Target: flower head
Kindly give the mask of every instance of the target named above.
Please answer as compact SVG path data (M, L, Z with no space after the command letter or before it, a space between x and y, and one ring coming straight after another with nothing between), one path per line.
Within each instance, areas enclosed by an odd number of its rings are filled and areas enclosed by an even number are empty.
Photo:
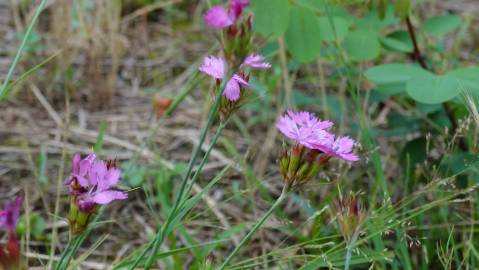
M225 75L225 66L226 66L225 62L222 58L218 57L210 56L206 56L208 57L205 57L202 64L199 68L200 71L216 79L222 79Z
M249 5L249 1L245 0L232 0L227 10L221 6L214 6L208 10L204 16L205 22L210 26L214 28L221 29L228 27L236 23L243 11L245 7Z
M81 211L87 212L93 209L96 204L108 204L114 200L127 199L127 193L113 188L120 181L121 171L115 166L113 166L102 160L97 160L95 155L91 154L81 161L80 160L78 153L74 158L73 164L73 171L67 183L70 188L71 194L75 196L75 201Z
M333 157L337 157L347 161L355 161L359 159L357 155L353 153L354 140L348 137L337 137L325 130L333 126L332 121L322 121L313 114L309 112L301 111L299 112L289 111L279 119L276 126L281 133L296 143L289 151L283 149L283 153L279 161L279 168L288 189L295 188L301 186L307 182L318 173L321 167Z
M329 144L333 136L324 130L332 126L332 122L328 121L321 121L312 114L308 112L298 112L288 111L288 113L282 116L277 123L276 126L284 135L298 143L311 149L316 148L312 145L325 144Z
M208 10L204 16L204 19L207 24L213 28L222 29L232 25L234 22L233 18L230 15L222 6L214 6Z
M223 94L228 100L233 102L237 101L240 97L241 89L241 87L249 88L250 86L248 82L243 79L240 75L234 74L230 80L227 83L224 90Z
M220 80L224 79L226 71L226 64L224 58L212 56L208 56L204 58L203 62L199 68L200 71L215 79ZM241 87L250 88L250 86L246 79L242 76L238 74L235 74L227 81L223 95L230 101L234 102L238 101L241 95ZM239 67L249 66L253 68L262 68L260 69L268 68L271 66L269 63L265 62L262 56L253 54L246 58L242 65Z
M270 68L271 66L271 64L265 61L264 57L260 55L256 54L252 54L248 56L247 56L243 62L241 66L241 67L248 66L252 68L265 69Z
M6 203L5 208L1 211L0 212L0 227L5 228L10 231L14 231L16 227L20 214L22 202L23 201L21 197L16 197L15 200Z
M363 223L367 216L366 210L361 203L356 197L355 194L350 194L338 199L337 205L333 207L337 214L337 222L338 220L340 230L344 238L349 242L354 236L352 235L358 234L360 230Z

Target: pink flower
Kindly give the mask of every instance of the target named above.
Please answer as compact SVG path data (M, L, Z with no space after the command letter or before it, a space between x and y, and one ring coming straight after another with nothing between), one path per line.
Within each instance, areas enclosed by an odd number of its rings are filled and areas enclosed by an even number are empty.
M307 115L310 118L305 118L306 115L305 112L301 113L297 113L290 111L280 118L276 125L276 126L280 131L284 135L298 143L311 149L316 149L312 146L315 144L321 144L329 142L334 136L330 134L323 129L328 128L333 124L328 121L321 121L312 114Z
M247 0L232 0L230 4L228 12L230 17L234 19L235 21L239 18L243 11L243 9L249 5L249 1Z
M317 129L327 129L333 126L333 122L327 120L323 121L319 119L312 113L305 111L293 112L295 111L288 110L287 115L292 119L299 125L305 127Z
M91 166L92 162L96 159L96 155L93 153L88 155L85 159L81 160L81 156L78 153L73 156L72 173L66 183L67 184L68 184L74 179L75 179L83 186L87 185L88 183L87 179L85 178Z
M232 0L227 11L224 7L220 6L214 6L208 10L204 16L204 19L207 24L208 25L214 28L221 29L228 27L234 24L242 14L244 8L249 5L249 1L245 0Z
M23 201L21 197L16 197L13 201L6 203L5 208L1 211L0 212L0 227L6 228L7 230L11 231L15 231L16 227L20 214L22 202Z
M336 137L325 130L333 126L332 121L322 121L313 114L305 111L296 112L292 111L288 111L285 115L280 118L276 126L285 136L308 148L318 150L322 152L327 156L332 157L336 157L348 161L356 161L360 159L353 151L355 141L348 137Z
M225 61L221 58L219 57L209 56L204 58L203 62L199 68L200 71L216 79L222 79L225 75L225 65L226 67Z
M249 83L245 81L242 77L236 74L234 74L231 79L227 82L223 95L229 100L233 102L237 101L240 97L241 90L241 86L248 88L250 87Z
M264 57L260 55L256 54L252 54L248 56L247 56L243 62L241 66L241 67L246 66L248 66L252 68L265 69L270 68L271 66L271 64L265 61Z
M226 66L225 60L219 57L209 56L204 58L203 62L199 68L199 70L209 76L220 80L224 79ZM241 76L235 73L228 81L225 87L223 95L229 100L233 102L238 100L241 95L241 87L248 88L250 87L249 83ZM261 68L259 69L269 68L271 65L263 60L265 58L260 55L253 54L248 56L240 67L241 68L246 65L252 68Z
M359 160L359 158L354 152L353 154L353 150L355 143L355 141L349 137L345 136L347 137L338 137L328 145L326 147L323 145L320 146L316 145L319 149L319 147L323 148L318 150L321 150L331 156L337 157L344 160L349 161L355 161Z
M114 186L118 184L121 175L121 171L113 165L102 160L96 160L96 156L93 154L88 155L85 159L79 162L79 156L77 153L74 158L73 172L70 177L68 184L72 195L74 195L79 209L82 211L87 212L93 209L95 205L99 204L103 205L108 204L115 200L122 200L128 197L126 192L121 191L114 189ZM83 180L78 177L79 174ZM78 162L80 165L78 168Z
M226 27L231 26L234 22L235 21L222 6L214 6L208 10L204 16L204 19L207 24L213 28L222 29Z

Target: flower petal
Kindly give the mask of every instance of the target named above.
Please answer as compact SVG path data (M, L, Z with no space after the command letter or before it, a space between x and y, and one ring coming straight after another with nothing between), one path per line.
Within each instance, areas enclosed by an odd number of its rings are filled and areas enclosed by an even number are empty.
M233 77L227 82L223 95L226 96L227 99L233 102L238 100L240 97L240 86L237 80Z
M95 193L91 198L92 201L98 204L108 204L114 200L120 200L127 199L128 197L127 193L125 192L113 190L106 190L108 191L103 191Z
M225 66L226 66L225 62L222 58L218 57L210 56L208 56L203 59L203 62L199 68L200 71L216 79L223 79L225 71Z
M79 171L79 165L81 158L80 154L78 153L76 153L73 158L72 165L72 171L74 174L78 174L79 173L78 169Z
M4 210L0 211L0 227L3 227L9 230L15 230L18 220L20 215L21 207L23 200L21 197L16 197L15 200L6 203Z
M248 56L247 56L243 62L241 66L241 67L246 66L248 66L252 68L266 69L271 67L271 64L268 62L266 62L263 56L256 54L252 54Z
M204 19L206 23L210 26L218 29L222 29L231 25L235 22L234 21L230 16L226 10L221 6L214 6L208 10L204 16Z
M240 17L243 11L243 9L249 5L249 1L247 0L232 0L229 7L228 11L231 18L235 21Z

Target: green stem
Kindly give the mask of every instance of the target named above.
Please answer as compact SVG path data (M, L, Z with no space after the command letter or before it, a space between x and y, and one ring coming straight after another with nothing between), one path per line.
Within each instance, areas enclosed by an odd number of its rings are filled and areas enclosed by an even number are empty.
M237 253L238 253L241 248L254 234L264 223L274 211L282 202L286 197L287 193L286 188L285 188L275 202L271 207L265 214L253 227L248 233L235 248L229 255L223 263L217 270L222 270L226 268L226 267Z
M2 101L6 95L10 79L20 58L28 39L37 20L40 14L47 2L47 0L42 0L42 1L37 8L31 22L30 23L24 36L19 48L6 76L2 86L0 89L0 101Z
M352 251L358 235L358 233L354 233L351 239L348 243L347 248L345 261L344 270L349 270L350 263L352 255Z
M178 205L182 204L186 199L198 177L208 158L217 140L221 134L222 130L225 128L227 121L221 123L216 132L209 147L208 148L202 160L201 161L199 166L192 178L190 184L186 190L181 197L179 194L180 201L179 199ZM169 232L172 219L171 217L170 222L166 223L162 226L161 232L158 237L154 244L153 249L145 264L145 269L149 269L149 268L155 259L156 255L158 252L162 242L163 242L165 237ZM180 207L175 208L179 209Z
M62 266L65 259L69 253L69 252L72 247L73 242L74 242L71 236L72 235L70 235L66 246L62 253L62 254L55 269L58 270L62 269Z
M183 200L181 201L186 201L186 200L191 192L192 189L198 178L200 173L206 162L207 161L211 151L212 151L213 147L216 143L222 131L226 126L229 121L230 117L221 122L213 138L212 139L210 146L207 150L204 157L200 163L197 170L195 172L187 189L184 193Z
M226 80L224 80L220 87L220 91L216 95L214 104L209 113L208 120L206 126L203 128L198 145L195 148L192 155L187 168L187 171L182 181L180 189L177 194L175 202L172 209L169 214L165 222L158 232L153 241L149 243L145 249L139 255L134 262L128 269L131 270L135 268L139 264L141 260L151 248L153 245L153 249L147 260L145 264L145 270L149 269L160 247L164 240L165 236L164 234L175 216L177 210L183 197L186 186L191 172L200 152L208 131L212 124L218 111L220 104L222 94L226 85ZM210 144L211 149L215 144ZM204 158L207 158L206 154ZM200 167L198 171L201 171ZM210 148L208 152L209 154Z

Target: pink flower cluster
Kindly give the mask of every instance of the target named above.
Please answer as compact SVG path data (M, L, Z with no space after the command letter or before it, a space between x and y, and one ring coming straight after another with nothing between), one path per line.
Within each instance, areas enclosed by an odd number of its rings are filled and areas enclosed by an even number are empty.
M200 71L215 79L220 80L224 79L226 71L226 62L223 58L210 56L204 58L203 62L199 68ZM228 81L225 87L223 94L227 99L233 102L237 101L240 97L241 87L246 88L250 88L250 85L245 77L239 73L235 73ZM266 62L263 56L255 54L252 54L246 57L240 67L241 68L245 68L247 67L259 69L266 69L271 67L270 63Z
M8 234L8 239L5 245L0 246L0 269L24 269L20 267L21 265L20 254L21 256L19 242L17 238L16 231L16 227L20 216L21 206L23 201L21 197L17 197L13 201L6 203L5 208L0 211L0 228L5 229Z
M313 150L318 150L331 157L336 157L348 161L355 161L359 160L358 156L353 151L355 141L348 137L344 137L336 136L325 130L333 126L332 121L323 121L317 118L313 113L307 112L297 112L289 111L279 119L276 126L280 132L297 143Z
M122 200L128 197L126 192L120 191L115 189L114 186L118 184L122 172L112 163L101 160L97 160L95 154L89 154L85 159L81 160L80 154L75 154L73 161L73 169L67 183L70 189L70 193L75 196L76 202L80 211L89 212L98 204L104 205L116 200Z
M21 206L23 201L21 197L17 197L12 201L7 203L2 211L0 211L0 228L4 228L10 231L11 231L15 230L20 214Z
M236 22L242 13L244 8L249 5L249 1L245 0L232 0L227 10L222 6L215 6L209 9L204 16L205 22L210 26L218 29L222 29L230 26L236 23Z

